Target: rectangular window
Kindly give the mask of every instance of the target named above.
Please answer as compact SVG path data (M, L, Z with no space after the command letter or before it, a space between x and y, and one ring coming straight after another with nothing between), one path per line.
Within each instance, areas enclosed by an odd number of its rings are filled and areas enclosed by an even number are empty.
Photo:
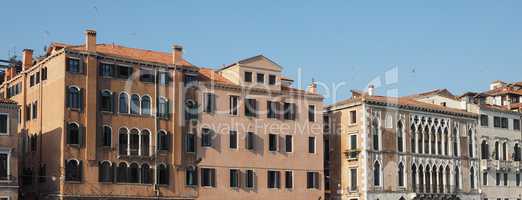
M308 118L309 122L315 122L315 105L309 105L308 108Z
M240 171L237 169L230 169L230 187L233 188L238 188L240 187L239 178Z
M216 187L216 170L211 168L201 168L201 186L204 187Z
M0 135L7 135L9 134L8 127L9 127L8 122L8 114L2 113L0 113Z
M25 108L25 120L28 121L31 119L31 107L30 105L26 105Z
M277 144L278 146L277 142L278 138L277 135L273 134L269 134L269 151L277 151Z
M315 154L316 150L316 142L315 137L308 137L308 153L310 153Z
M148 83L154 83L155 77L154 71L152 70L144 69L140 69L140 81Z
M501 121L500 117L494 116L494 127L496 128L500 128L501 126Z
M39 84L40 82L40 72L36 72L35 77L35 84Z
M264 74L262 73L257 73L256 79L258 84L259 83L264 84Z
M501 177L500 173L496 173L496 186L500 186L501 179L500 175Z
M70 73L81 73L80 65L80 61L79 59L69 58L67 60L67 68Z
M504 182L504 186L507 186L508 184L508 174L506 173L503 174Z
M518 119L514 119L513 122L513 129L516 130L520 130L520 120Z
M256 99L246 99L245 102L245 115L249 117L257 117L257 104Z
M319 173L317 172L307 172L307 189L319 189Z
M239 97L240 96L230 96L229 99L229 103L230 107L229 110L229 114L234 116L238 116Z
M277 115L278 111L279 103L277 102L271 101L267 101L267 118L271 118L274 119L279 117Z
M212 133L210 129L203 129L202 134L202 144L200 144L204 147L211 147L212 145Z
M487 186L488 184L488 176L487 178L488 174L487 172L483 172L482 179L482 185Z
M196 136L193 134L190 133L186 134L186 152L190 153L194 153L196 149Z
M132 78L133 69L132 67L122 66L118 66L118 78L128 79Z
M30 87L31 87L35 85L35 79L34 75L31 75L30 78L30 85L29 83Z
M205 104L204 111L207 113L214 113L216 109L216 99L215 94L211 93L207 93L204 95L205 99L204 100Z
M158 72L158 77L159 75L158 80L159 84L164 85L168 85L171 81L171 77L168 72ZM185 76L188 77L192 77L190 76Z
M503 117L502 119L501 117L501 128L507 129L508 127L508 119Z
M288 152L293 152L293 139L292 135L286 135L285 138L285 151Z
M237 149L238 147L238 138L237 131L230 131L229 136L229 148L233 149Z
M351 136L350 134L350 150L349 157L350 159L354 159L357 158L357 136L356 134L352 134Z
M35 119L37 118L38 114L38 102L34 102L32 105L32 118Z
M296 118L296 105L293 103L284 103L284 119L287 120L295 120Z
M350 111L350 120L351 124L355 124L357 120L357 118L356 111L354 110L352 111Z
M99 72L100 76L105 77L109 77L113 76L113 65L111 64L104 63L100 63Z
M292 189L293 187L293 171L285 171L285 188L288 189Z
M42 69L42 81L47 80L47 68L45 67L43 68Z
M8 152L0 152L0 180L9 180L9 168L10 160L9 162L10 157Z
M516 186L520 186L521 180L520 173L516 173Z
M193 169L187 169L186 172L186 185L189 186L196 186L197 184L197 170Z
M480 115L480 122L481 126L487 127L489 124L489 120L488 115Z
M255 184L255 172L252 170L246 170L245 185L246 188L254 188Z
M350 191L356 191L358 187L357 178L357 170L356 168L352 168L351 170L350 168Z
M267 174L267 187L270 188L280 188L280 172L278 171L271 171L269 170Z
M276 75L269 75L269 85L275 85L276 83Z
M255 140L255 134L253 132L249 132L247 133L246 142L246 149L251 150L255 149L254 148Z
M252 72L244 72L244 82L251 83L252 81Z

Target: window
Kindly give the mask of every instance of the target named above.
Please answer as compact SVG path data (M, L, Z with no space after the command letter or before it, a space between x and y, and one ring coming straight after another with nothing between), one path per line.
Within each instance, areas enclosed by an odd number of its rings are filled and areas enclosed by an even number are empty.
M245 102L245 115L249 117L257 117L257 104L256 99L246 99Z
M129 145L130 155L131 155L135 156L139 154L139 141L140 143L139 135L139 131L136 129L131 129L129 137Z
M67 127L67 144L74 145L80 145L81 141L81 137L80 128L78 124L74 123L69 123Z
M279 103L277 102L271 101L267 101L267 118L270 118L274 119L278 118Z
M293 136L291 135L286 135L285 138L285 151L288 152L293 152Z
M0 135L9 135L9 122L8 118L9 118L8 114L4 113L0 113Z
M44 67L42 69L42 81L47 80L47 69L48 68Z
M398 186L400 187L404 187L405 185L405 180L404 182L405 178L404 167L403 163L400 163L398 167Z
M468 132L468 147L469 153L468 153L471 159L472 158L475 156L474 153L474 148L475 146L473 142L474 141L473 138L473 131L470 129Z
M142 164L141 169L141 183L146 184L151 184L153 183L152 176L153 175L153 171L148 164Z
M496 173L496 186L500 186L501 179L500 175L501 177L500 173Z
M253 132L249 132L247 133L246 142L246 149L251 150L253 150L255 146L255 134Z
M240 187L239 178L240 171L237 169L230 169L229 175L230 181L230 187L233 188L238 188Z
M254 188L255 184L255 172L252 170L246 170L245 185L246 188Z
M503 117L502 119L501 117L501 128L503 128L507 129L508 127L508 119Z
M101 111L112 112L113 110L113 97L111 92L106 90L101 92Z
M128 95L125 93L120 93L119 98L119 113L129 113L129 106Z
M155 76L153 71L151 70L144 69L140 69L140 81L148 83L153 83L155 79Z
M140 141L141 139L140 148L140 156L150 156L150 147L151 135L149 130L145 129L143 130L141 130Z
M356 191L358 187L357 184L358 184L357 181L358 180L357 177L357 170L356 168L352 168L351 170L350 168L350 191Z
M284 103L284 119L287 120L295 120L296 118L296 104L292 103Z
M139 170L140 172L139 167L136 163L132 163L129 168L128 172L129 176L129 182L132 183L140 183Z
M494 151L494 158L495 160L499 160L500 156L500 149L499 142L497 141L495 142Z
M158 117L165 118L169 118L170 114L170 107L169 103L167 99L163 97L161 97L159 98L158 107Z
M264 74L262 73L257 73L256 77L257 83L265 84L264 83Z
M189 133L187 134L186 135L186 152L191 153L195 153L196 147L195 148L196 142L196 135Z
M277 143L278 138L277 135L273 134L269 134L269 151L277 151L277 146L278 144L277 145L278 141Z
M158 134L158 150L163 151L169 151L170 141L170 136L167 132L163 131L160 131Z
M238 147L238 138L237 131L230 131L229 134L229 148L233 149L237 149Z
M502 160L507 160L507 143L505 142L501 145L503 145L502 148Z
M151 115L151 101L149 96L143 96L141 100L141 114L144 115Z
M520 130L520 120L518 119L513 119L513 129L516 130Z
M275 85L276 83L276 75L269 75L269 85Z
M252 81L252 72L244 72L244 82L251 83Z
M106 161L102 161L101 163L100 161L98 168L99 178L99 182L112 182L113 180L113 171L110 162Z
M186 175L185 179L187 187L188 186L196 186L197 184L197 170L194 168L190 168L186 169Z
M373 150L379 150L379 125L376 119L374 119L372 125L372 132L373 146Z
M119 164L117 168L117 182L124 183L128 182L128 167L126 163L124 162L123 162Z
M35 119L37 118L38 114L38 102L34 102L32 105L32 118Z
M293 187L293 171L285 171L285 188L288 189L292 189Z
M65 172L65 180L68 181L81 181L82 173L82 161L72 160L68 160L70 161L66 161Z
M480 115L480 122L481 126L487 127L489 124L489 119L487 115L482 115L484 114Z
M106 77L110 77L113 76L113 65L111 64L104 63L100 63L100 68L99 70L100 76Z
M81 71L80 60L78 59L71 58L67 58L67 71L71 73L75 73L77 74L81 73Z
M475 189L475 172L473 167L471 167L469 177L470 175L470 187L471 189Z
M489 159L489 145L486 140L483 140L481 144L481 159Z
M503 174L504 182L504 186L507 186L508 184L508 174L506 173Z
M38 141L38 136L35 134L34 134L30 136L30 146L31 152L35 152L37 151Z
M1 151L3 152L0 152L0 181L3 180L9 180L10 172L9 170L10 166L10 153L5 151Z
M30 82L29 86L31 87L35 85L35 79L34 75L30 75Z
M119 146L119 155L127 155L128 153L128 130L125 128L120 128L119 133L118 140Z
M215 169L207 168L202 168L201 171L201 186L204 187L216 187L216 171Z
M140 99L139 95L133 94L131 97L131 102L130 113L133 114L140 114Z
M516 173L515 177L516 175L516 186L520 186L521 178L520 177L520 173Z
M116 67L118 68L118 78L127 79L133 78L132 77L133 71L133 67L121 66Z
M168 165L162 164L161 163L158 167L157 172L157 180L159 185L169 185L170 176L169 172L169 168Z
M501 118L496 116L494 116L494 127L496 128L500 128L501 126Z
M483 171L482 180L482 184L483 186L487 186L488 184L488 173L486 170L484 173Z
M309 122L315 122L315 105L309 105L308 108L308 118Z
M319 173L317 172L307 172L307 189L319 189Z
M40 82L40 72L36 72L35 77L35 84L39 84Z
M77 109L81 109L82 100L82 96L81 91L79 88L71 86L71 87L68 88L67 101L68 108Z
M216 109L216 98L215 94L209 93L207 93L203 96L205 97L204 101L205 103L204 112L209 113L214 113Z
M315 154L316 148L316 141L315 137L308 137L308 153Z
M373 185L375 186L379 186L381 185L380 178L380 164L377 162L375 162L373 166Z
M357 157L357 136L356 134L352 134L351 136L350 134L350 149L349 158L352 159L356 159Z
M517 142L514 146L513 153L513 158L514 156L513 160L516 161L520 161L521 159L521 151L520 147L518 143Z
M112 146L111 145L112 139L112 130L110 126L103 126L102 135L102 142L101 146L108 147Z
M158 73L159 79L159 83L163 85L167 85L171 82L171 78L169 74L169 72L160 72ZM186 77L191 77L189 76L188 76Z
M400 120L397 124L397 133L396 131L397 137L397 151L400 152L404 152L404 145L403 130L403 126L401 121ZM439 142L441 140L440 136L439 138ZM441 149L438 150L441 151Z
M202 132L201 146L204 147L212 147L212 135L213 135L211 130L206 128L204 128Z
M357 115L355 110L351 111L350 112L350 120L351 124L355 124L357 121Z
M278 171L271 171L269 170L267 174L267 187L270 188L280 188L280 172Z
M239 98L239 96L229 96L229 113L230 115L237 116L238 114Z

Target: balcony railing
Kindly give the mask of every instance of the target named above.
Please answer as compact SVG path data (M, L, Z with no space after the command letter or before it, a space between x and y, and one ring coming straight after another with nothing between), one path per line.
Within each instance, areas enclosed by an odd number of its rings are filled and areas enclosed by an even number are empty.
M457 193L461 191L461 189L460 189L454 185L437 185L436 191L435 189L434 191L433 185L428 185L420 186L422 185L420 185L414 186L413 191L414 192L420 194L453 194Z
M347 159L350 160L357 160L358 157L360 153L360 150L346 150L344 153Z

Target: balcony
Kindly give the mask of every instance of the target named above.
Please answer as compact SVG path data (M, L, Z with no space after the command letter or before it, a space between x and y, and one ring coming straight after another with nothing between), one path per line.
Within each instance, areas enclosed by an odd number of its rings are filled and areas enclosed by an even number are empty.
M345 157L346 155L347 160L351 161L355 161L357 160L359 155L361 151L359 150L346 150L345 152L344 150Z

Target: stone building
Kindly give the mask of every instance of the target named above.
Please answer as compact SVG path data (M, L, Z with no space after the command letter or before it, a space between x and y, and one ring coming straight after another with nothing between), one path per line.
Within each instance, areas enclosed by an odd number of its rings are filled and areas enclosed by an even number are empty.
M19 173L19 162L21 158L20 145L18 134L18 112L19 108L16 102L4 99L0 99L0 200L17 200L19 192L19 182L20 178Z
M468 112L464 109L451 108L441 104L423 102L424 96L418 95L402 97L375 96L373 86L366 93L353 91L353 97L326 107L327 132L325 138L329 154L327 178L326 180L329 185L326 196L327 199L359 200L452 199L480 199L479 190L479 161L476 153L477 127L477 114Z

